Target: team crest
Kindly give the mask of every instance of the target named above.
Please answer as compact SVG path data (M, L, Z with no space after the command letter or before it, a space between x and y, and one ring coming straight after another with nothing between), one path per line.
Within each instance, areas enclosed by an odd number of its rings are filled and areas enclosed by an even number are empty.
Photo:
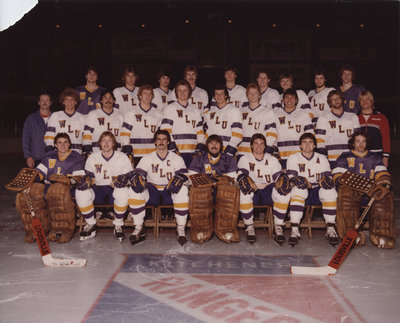
M347 157L348 167L349 167L353 168L355 165L355 158L353 157L349 157L348 159Z
M212 173L212 169L210 164L204 164L205 169L205 173L210 174Z
M55 166L57 160L55 159L49 159L49 168L53 169Z
M352 109L355 107L355 101L354 100L350 100L349 103L349 108Z
M80 92L80 100L84 100L86 97L86 92Z

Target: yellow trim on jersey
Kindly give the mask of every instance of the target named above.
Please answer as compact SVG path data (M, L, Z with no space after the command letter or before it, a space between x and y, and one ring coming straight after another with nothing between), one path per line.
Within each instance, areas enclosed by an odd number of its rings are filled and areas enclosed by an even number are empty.
M317 144L320 143L325 143L325 140L321 138L317 138Z
M275 209L275 207L282 210L286 210L288 206L288 203L284 203L274 202L273 205Z
M251 153L251 148L249 147L240 147L239 145L238 150L238 152L246 152Z
M208 152L208 159L210 163L210 164L214 164L218 162L220 160L221 154L219 154L218 158L217 158L213 161L212 162L211 156Z
M389 172L383 171L380 172L375 175L375 180L379 179L381 176L388 176L390 179L390 175L391 176Z
M128 206L129 205L121 206L121 207L115 204L114 205L114 209L119 213L125 212L127 210Z
M44 140L54 140L55 137L53 136L44 136Z
M243 210L248 210L253 208L253 203L248 203L246 204L240 204L240 209Z
M359 157L363 157L367 155L368 151L367 150L362 154L355 152L357 151L351 150L352 153Z
M85 135L84 134L82 139L85 140L92 140L92 135L88 134Z
M143 155L148 154L155 151L156 150L155 147L153 148L145 148L135 149L134 147L133 151L134 155L143 154Z
M58 157L60 161L62 161L66 160L71 153L73 151L70 149L69 148L68 153L64 158L61 158L59 152L57 152Z
M145 200L129 199L128 200L128 204L131 205L145 205L146 201Z
M277 139L278 135L276 133L270 132L266 132L266 136L271 136Z
M161 190L159 189L163 190L166 186L167 185L159 185L153 184L153 187L154 185L157 189Z
M337 206L337 202L335 201L333 202L322 202L322 206L323 208L326 207L332 207L336 208Z
M121 131L120 136L125 136L130 137L130 133L126 132L122 132Z
M279 153L280 157L286 157L286 158L298 152L300 152L299 150L297 151L280 151Z
M238 138L243 139L243 134L235 132L232 132L232 136L234 136Z
M336 179L343 175L343 173L337 173L333 175L333 179L336 183Z
M328 160L335 160L341 155L339 154L329 155L328 153Z
M189 203L174 203L173 206L174 208L181 209L188 209L189 205Z
M195 150L196 146L196 144L177 144L178 151L179 150Z
M92 204L88 205L90 206L84 207L79 207L79 209L81 212L82 213L88 213L93 210L94 210L94 205Z

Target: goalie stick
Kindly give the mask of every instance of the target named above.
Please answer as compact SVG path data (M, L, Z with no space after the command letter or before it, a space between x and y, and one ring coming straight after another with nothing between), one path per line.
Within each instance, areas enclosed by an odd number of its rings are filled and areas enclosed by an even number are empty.
M70 259L58 258L54 258L51 253L47 239L45 235L44 230L39 218L37 218L33 209L32 203L28 194L30 188L26 188L21 192L23 193L32 216L32 227L34 231L36 239L42 258L44 265L50 267L78 267L80 268L85 266L87 262L87 259L74 258Z
M334 255L329 262L328 266L318 267L311 267L291 266L290 270L291 274L300 275L334 275L339 268L343 262L346 256L352 247L358 236L357 231L361 225L369 210L375 200L373 195L365 208L360 217L353 228L348 231Z

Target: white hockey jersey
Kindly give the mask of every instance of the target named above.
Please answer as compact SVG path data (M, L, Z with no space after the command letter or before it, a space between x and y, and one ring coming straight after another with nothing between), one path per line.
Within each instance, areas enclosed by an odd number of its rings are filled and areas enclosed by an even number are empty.
M139 104L137 107L133 107L130 111L125 114L124 121L121 133L121 146L132 145L134 157L140 157L152 152L155 151L154 139L154 133L157 131L161 124L162 118L162 112L153 106L147 111L143 110Z
M113 133L116 139L118 144L120 145L120 134L123 122L123 117L118 109L114 108L110 114L106 113L103 109L99 109L89 112L84 129L83 140L83 145L88 145L92 147L92 151L98 151L100 148L98 142L100 135L105 131L109 131Z
M57 111L52 113L48 121L46 132L44 137L45 145L48 146L54 146L54 140L55 136L59 133L66 133L69 135L71 142L71 149L76 151L81 154L82 150L82 140L85 122L86 122L86 116L76 111L73 115L69 115L64 111Z
M152 101L158 107L156 108L160 109L162 113L170 102L171 104L173 100L174 102L174 95L172 90L168 90L168 92L166 92L160 88L155 88L154 90L153 88L154 96L154 97Z
M321 91L317 93L315 89L311 90L308 94L308 97L310 102L313 115L313 122L315 125L319 117L320 116L325 113L330 112L330 108L327 99L328 93L336 89L332 88L325 88Z
M85 172L90 176L95 179L95 184L101 186L110 185L115 178L120 175L127 175L133 171L131 163L128 157L123 153L118 151L114 151L113 155L108 159L103 156L101 151L96 151L88 157L85 166Z
M115 106L115 107L119 109L123 116L126 112L127 112L133 107L137 107L139 104L139 100L137 95L138 91L138 87L135 87L132 92L124 86L123 87L119 87L114 89L113 93L116 99Z
M278 91L269 87L264 91L261 94L260 104L270 109L274 109L278 107L281 107L281 98Z
M345 112L340 116L330 112L322 115L318 119L316 127L317 147L328 150L327 151L329 161L335 161L340 155L342 152L349 151L348 144L348 140L354 132L360 129L360 126L358 117L355 113Z

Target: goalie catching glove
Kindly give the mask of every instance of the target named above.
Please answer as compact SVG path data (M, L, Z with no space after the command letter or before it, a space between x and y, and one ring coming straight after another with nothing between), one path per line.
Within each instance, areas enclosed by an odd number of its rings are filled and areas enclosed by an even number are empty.
M276 178L275 187L276 191L281 195L285 196L289 194L291 190L291 186L289 178L285 173L281 173L277 179Z
M140 173L134 172L132 177L131 180L131 186L132 190L136 193L140 193L144 192L146 184L146 183L145 179L139 174Z
M298 177L292 177L290 180L291 185L296 187L299 189L306 189L311 186L310 185L308 181L305 177L301 176L296 176Z
M256 191L257 189L257 187L254 181L248 176L242 173L237 178L237 183L239 187L239 188L244 195L246 195Z
M189 179L186 175L182 174L176 174L169 182L166 187L167 191L168 191L171 193L175 194L179 193L183 184Z

